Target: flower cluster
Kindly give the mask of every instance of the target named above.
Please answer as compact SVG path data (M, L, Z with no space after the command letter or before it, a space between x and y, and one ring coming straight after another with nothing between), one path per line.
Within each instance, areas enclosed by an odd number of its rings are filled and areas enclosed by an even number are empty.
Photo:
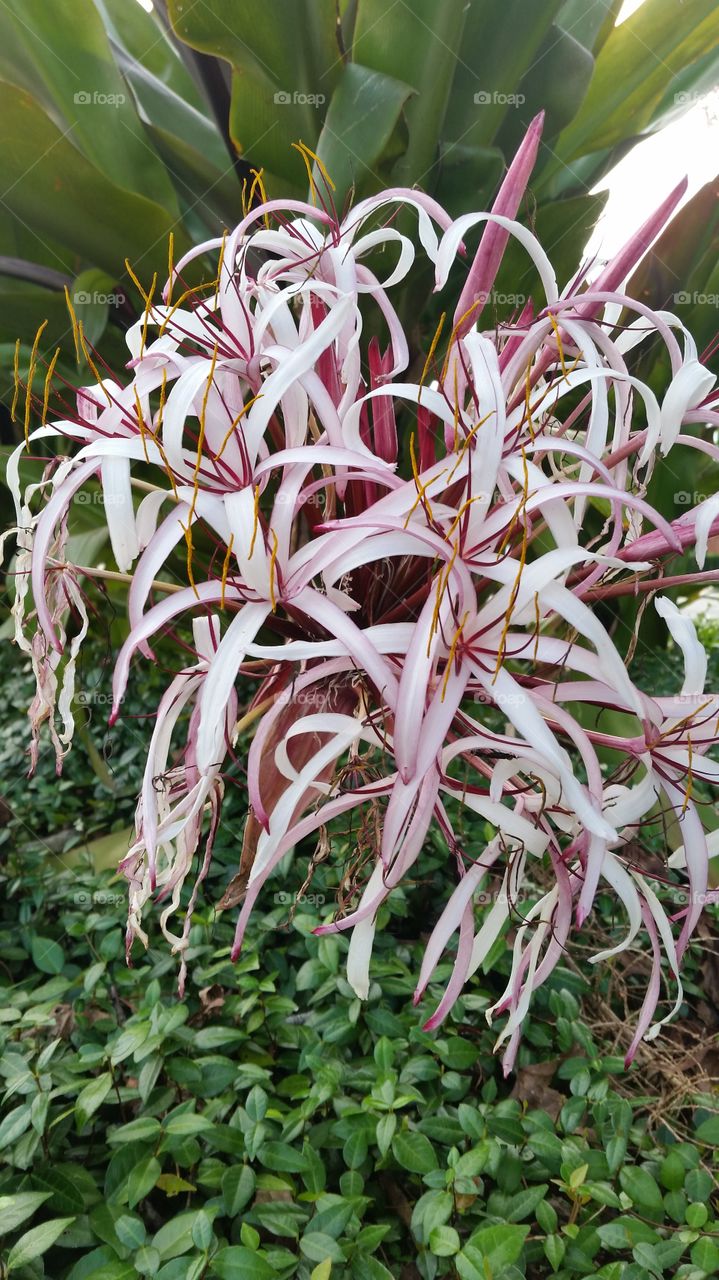
M102 370L57 420L30 436L78 446L49 466L42 483L22 494L18 474L21 450L11 463L19 532L18 638L31 653L39 681L33 725L50 718L62 670L58 760L70 742L73 664L87 621L84 594L90 568L67 563L63 547L68 504L88 480L100 481L117 575L129 575L129 631L113 671L115 717L136 657L152 660L152 639L192 620L194 653L179 665L157 708L137 809L135 839L121 866L130 884L129 940L146 940L141 917L150 897L162 898L162 930L184 957L196 894L208 870L229 760L239 736L254 726L247 757L250 803L235 900L241 900L234 955L260 890L289 850L351 813L368 871L355 902L317 932L351 931L347 981L366 997L377 910L415 866L433 822L444 837L455 887L430 936L417 986L418 1000L448 950L454 967L429 1027L437 1027L510 920L514 958L506 991L487 1016L505 1015L499 1039L511 1068L532 992L548 978L601 888L612 890L626 910L627 934L598 960L627 948L644 927L655 963L631 1050L653 1032L663 964L680 1000L679 965L706 898L709 851L695 792L697 782L717 782L717 766L707 754L715 739L719 695L705 693L706 658L690 622L664 594L654 603L685 659L685 683L675 696L657 698L636 688L598 607L605 598L662 588L669 559L695 546L699 572L719 523L719 502L714 496L669 523L644 496L656 459L687 446L719 457L710 437L719 420L714 382L680 320L624 296L620 286L675 208L680 189L590 284L583 270L562 290L541 244L515 219L542 132L539 118L529 130L491 210L452 220L432 199L416 190L386 190L337 216L328 177L314 167L320 202L269 201L249 210L232 234L198 247L171 267L161 299L149 291L144 315L129 333L129 381ZM689 891L678 935L628 849L640 826L669 815L680 830ZM412 226L441 296L462 283L456 313L417 360L392 299L416 268ZM536 269L543 293L505 323L490 323L487 304L509 237L518 240ZM660 397L629 370L636 347L659 336L672 372ZM464 851L452 818L462 808L495 833L479 856ZM624 713L627 736L600 731L597 708ZM217 267L209 288L187 284L210 254ZM475 910L494 876L499 890L478 927ZM28 641L25 571L31 585L36 630ZM482 238L471 263L464 243L479 225ZM522 885L542 886L524 909ZM189 904L180 905L186 879L194 880ZM260 687L242 700L243 678Z

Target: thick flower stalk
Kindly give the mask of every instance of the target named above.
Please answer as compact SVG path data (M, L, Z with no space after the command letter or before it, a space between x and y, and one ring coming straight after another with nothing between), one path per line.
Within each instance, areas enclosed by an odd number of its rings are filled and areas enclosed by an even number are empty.
M128 946L139 936L148 899L162 900L162 929L184 961L195 897L207 872L227 773L241 734L253 730L247 757L250 804L236 897L241 900L234 957L264 884L298 841L327 838L333 818L350 814L365 872L353 904L317 932L351 931L347 979L360 997L367 997L377 910L417 864L431 823L443 833L453 889L428 941L416 992L419 1000L446 953L452 957L451 977L427 1027L437 1027L509 922L513 927L511 978L488 1019L504 1016L499 1037L510 1069L532 993L547 979L602 890L611 891L626 909L626 934L596 961L628 948L642 928L649 936L654 968L629 1055L662 1024L653 1023L663 975L680 1003L679 965L707 896L708 848L695 787L718 778L709 752L716 739L719 694L705 692L706 659L692 625L665 594L653 601L685 659L684 686L669 698L639 691L597 608L604 599L661 590L672 558L694 547L701 581L709 539L719 531L719 501L713 497L670 523L644 496L656 459L692 447L718 458L719 397L681 321L624 296L620 286L675 208L681 189L590 284L582 271L562 289L537 238L515 220L542 130L535 121L491 210L452 220L432 199L415 190L388 190L337 216L328 177L314 168L324 196L319 204L271 201L248 211L235 231L170 264L168 282L129 334L128 378L104 370L72 400L60 388L63 418L33 430L30 440L59 440L66 456L49 466L43 484L21 496L18 453L11 463L23 560L30 568L35 627L31 647L39 684L34 721L53 715L47 704L66 671L57 760L67 748L77 622L94 568L65 562L62 531L72 497L88 480L101 483L117 576L128 575L129 632L114 670L114 720L135 663L152 660L154 637L177 635L178 667L157 708L137 809L135 838L122 866L130 886ZM689 904L672 922L627 848L641 826L670 815L681 835ZM461 296L455 314L414 362L393 298L419 253L433 265L437 294ZM508 238L518 239L537 270L542 292L508 323L491 324L491 292ZM671 373L660 396L631 372L635 350L657 334L666 347ZM463 810L494 833L478 857L463 850L453 816ZM627 736L602 731L598 708L624 712ZM209 288L187 284L210 254L216 266ZM477 917L475 895L499 887L492 910ZM25 635L26 588L19 588L18 635ZM464 244L478 226L482 236L473 263ZM260 687L242 696L250 676Z

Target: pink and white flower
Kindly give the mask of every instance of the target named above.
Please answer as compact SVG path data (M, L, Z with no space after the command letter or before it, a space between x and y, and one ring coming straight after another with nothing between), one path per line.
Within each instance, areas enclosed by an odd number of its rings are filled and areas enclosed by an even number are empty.
M242 727L254 725L248 761L251 813L243 856L248 879L233 950L237 955L251 910L285 853L342 814L381 814L372 869L354 909L317 932L351 931L347 977L359 996L367 996L377 910L418 861L431 823L445 836L454 889L431 934L416 991L419 999L456 934L452 976L429 1026L437 1026L510 921L515 927L510 982L488 1017L507 1015L499 1039L510 1069L532 993L546 980L603 887L623 903L629 927L611 955L648 929L655 968L632 1049L652 1028L664 957L672 984L706 896L708 850L692 780L717 781L717 765L706 755L715 741L719 694L704 694L706 661L691 625L665 595L656 604L687 664L684 688L665 699L639 691L596 607L604 598L655 589L672 557L696 543L700 581L708 539L719 531L719 509L714 500L670 523L646 501L646 485L658 456L692 446L719 457L713 438L719 396L679 320L634 301L620 287L677 205L680 189L592 284L580 273L563 290L538 239L515 220L542 132L537 119L512 164L492 210L453 221L420 191L389 190L336 217L329 192L325 206L273 201L250 211L227 238L200 246L175 266L162 294L129 334L129 381L104 380L81 390L74 413L32 434L77 446L49 475L41 494L21 494L17 458L12 462L22 551L31 561L36 627L31 645L39 683L34 719L49 718L58 667L75 659L79 638L64 655L63 610L80 609L82 569L64 563L62 532L72 494L91 477L102 485L116 566L131 576L128 636L115 664L113 717L117 716L134 662L152 657L153 638L191 617L197 660L180 668L157 707L131 849L122 865L130 884L129 940L145 937L142 910L156 891L163 897L162 929L184 957L195 896L208 866L229 757ZM656 894L625 852L638 827L662 806L672 809L681 830L691 898L677 943ZM422 377L392 298L414 269L418 248L406 230L412 223L441 297L460 295L450 330L428 353ZM510 321L491 326L486 304L510 237L524 246L543 292ZM633 353L657 334L666 347L672 375L659 395L632 372ZM494 831L479 859L463 851L450 815L460 805ZM211 255L218 266L209 292L187 288L184 272ZM601 732L593 708L624 712L634 727L626 737ZM478 923L474 898L493 877L502 887L491 910ZM184 881L195 884L180 932L171 927ZM243 676L261 676L261 686L239 721ZM165 577L185 560L182 588L157 599ZM465 239L482 226L477 255L467 271ZM619 761L611 776L601 760L605 748ZM187 722L186 740L178 751L178 725Z

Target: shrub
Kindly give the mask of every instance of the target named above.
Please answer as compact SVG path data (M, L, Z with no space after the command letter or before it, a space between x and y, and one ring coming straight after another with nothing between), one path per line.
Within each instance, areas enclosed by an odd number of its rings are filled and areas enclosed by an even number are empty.
M68 505L85 484L99 480L115 561L129 582L129 633L115 664L113 718L119 716L134 657L152 660L151 638L175 627L175 673L157 705L131 847L122 865L130 892L128 943L147 941L142 910L156 892L163 902L162 929L181 959L181 991L193 911L217 838L226 767L242 729L256 726L247 759L250 808L234 896L243 903L231 952L236 957L262 885L298 842L316 833L325 857L334 818L352 821L356 844L343 913L318 928L325 935L352 929L346 978L359 997L367 997L377 911L415 866L433 822L444 837L454 890L427 943L414 997L419 1000L455 934L458 940L450 978L426 1029L440 1024L511 918L518 920L509 982L486 1016L507 1015L499 1037L510 1070L531 996L547 980L604 885L617 896L629 917L626 937L593 958L603 960L629 946L644 925L655 962L628 1059L643 1036L656 1035L662 951L680 1004L679 964L707 899L708 848L696 788L717 781L711 758L719 700L704 692L707 658L691 623L664 594L654 603L686 661L682 689L662 698L637 689L604 610L607 600L712 577L704 568L709 539L719 526L719 500L712 496L670 523L644 497L655 460L677 447L719 453L696 429L719 422L714 381L679 322L623 295L620 285L675 207L681 188L592 282L580 271L560 293L550 262L535 237L514 220L539 145L540 117L528 131L490 212L451 218L419 191L389 190L337 215L330 179L313 153L301 148L318 204L271 201L248 212L231 236L200 246L172 265L160 302L153 280L143 317L129 333L131 379L124 385L105 370L72 401L59 389L62 420L44 424L53 378L34 394L34 367L27 380L25 422L38 407L44 423L31 436L80 446L22 494L12 461L20 547L16 637L34 661L38 690L31 709L34 756L41 726L48 725L60 765L71 738L75 662L88 627L87 582L118 573L67 561L65 546ZM415 268L412 222L440 292L461 262L474 227L484 229L446 337L442 317L421 369L407 371L409 344L389 292ZM669 814L679 833L689 883L679 939L630 850L638 824L663 823ZM509 236L521 243L535 266L546 299L524 304L511 322L479 331ZM630 370L634 350L654 334L665 344L673 372L660 398ZM485 848L470 853L457 833L461 810L490 825ZM476 932L473 903L492 876L499 884L491 914ZM216 276L200 289L188 283L196 263L215 253ZM693 547L700 572L667 576L666 565ZM28 639L22 621L31 579L36 627ZM162 579L183 545L185 582ZM238 680L260 680L247 708L240 708ZM596 708L612 711L617 725L604 732ZM186 732L180 754L171 754L179 726Z

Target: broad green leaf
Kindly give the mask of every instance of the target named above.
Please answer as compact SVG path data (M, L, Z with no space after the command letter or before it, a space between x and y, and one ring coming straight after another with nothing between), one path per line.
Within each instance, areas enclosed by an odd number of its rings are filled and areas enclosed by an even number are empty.
M619 1179L622 1189L630 1198L637 1209L649 1216L661 1215L663 1200L661 1191L656 1181L647 1169L636 1166L626 1166L619 1171Z
M442 1190L431 1190L422 1195L414 1206L411 1221L411 1230L420 1243L426 1244L433 1229L448 1222L453 1212L454 1206L453 1196L450 1192Z
M541 1184L523 1189L512 1197L506 1208L506 1217L508 1222L513 1223L520 1222L534 1214L538 1204L542 1201L548 1190L548 1184Z
M246 1039L246 1033L234 1026L206 1026L196 1034L194 1042L198 1050L210 1050L234 1043L240 1043Z
M391 1273L379 1260L373 1257L364 1257L356 1254L352 1266L352 1274L353 1280L393 1280Z
M161 1166L157 1158L151 1156L140 1160L130 1173L127 1182L127 1194L129 1207L134 1208L153 1188L161 1171Z
M299 192L307 186L303 162L291 144L302 140L313 148L343 63L336 36L336 11L334 0L267 0L259 6L250 0L235 0L231 23L227 22L225 0L204 0L201 5L186 4L183 0L169 0L168 12L177 35L195 48L227 59L233 67L230 132L239 153L257 167L261 166Z
M62 293L14 279L0 277L0 394L8 407L12 398L13 376L12 372L15 342L19 336L25 345L21 348L20 361L21 377L27 367L31 346L39 324L47 318L48 324L43 332L39 349L42 359L49 360L57 346L62 347L58 372L70 380L77 377L77 367L74 356L74 349L64 297ZM6 251L5 231L0 217L0 251ZM24 396L19 403L20 419L24 410ZM67 275L67 282L71 285L71 276Z
M144 1116L119 1127L111 1132L107 1139L108 1143L113 1145L138 1141L154 1141L159 1137L161 1130L160 1122L154 1116Z
M343 1152L343 1158L350 1169L357 1169L364 1163L368 1153L368 1141L367 1136L363 1128L357 1128L350 1135L344 1143Z
M137 1280L138 1273L131 1258L123 1262L118 1259L116 1251L109 1246L102 1246L83 1253L75 1264L65 1275L65 1280ZM68 1247L73 1247L68 1240ZM184 1276L177 1279L184 1280Z
M152 124L148 128L157 149L175 178L182 193L191 204L193 213L197 213L214 233L229 226L234 226L240 217L241 205L241 189L232 166L226 154L223 168L217 169L215 160L210 158L214 153L214 147L207 153L190 144L184 136Z
M336 15L334 0L267 0L259 7L250 0L234 0L231 23L227 21L227 7L223 0L206 0L199 6L188 4L183 0L169 0L168 11L176 34L195 48L226 59L235 67L248 68L284 90L300 89L329 94L339 74L340 60L335 27Z
M179 1215L168 1222L159 1229L153 1238L152 1244L159 1252L163 1261L180 1256L188 1251L193 1245L192 1232L197 1216L197 1212L191 1211Z
M274 1268L267 1262L263 1256L242 1246L230 1246L219 1249L212 1259L210 1272L221 1280L272 1280L276 1275Z
M4 202L15 216L32 226L37 235L51 235L69 246L84 262L104 268L115 280L123 274L126 256L141 276L151 274L153 266L163 271L167 258L167 237L174 224L170 214L142 193L124 190L101 173L68 140L26 91L0 82L0 160L5 188ZM183 232L176 232L176 252L182 253L188 244Z
M351 1201L338 1197L335 1202L320 1210L311 1221L310 1228L313 1232L318 1232L330 1236L335 1239L340 1239L355 1211L354 1206Z
M521 82L519 91L524 100L515 110L508 113L499 140L507 156L511 155L519 144L525 130L534 116L542 109L545 113L543 142L553 139L574 118L588 90L594 67L594 59L588 49L580 42L575 33L556 25L551 27L540 50Z
M124 299L124 294L115 289L112 277L97 268L91 268L81 273L73 282L69 292L78 319L82 324L84 333L91 346L97 346L108 322L110 307L121 304Z
M390 1112L380 1118L377 1122L376 1139L378 1148L382 1157L386 1154L390 1147L397 1125L397 1116Z
M6 1266L7 1272L11 1273L28 1264L44 1254L55 1242L62 1233L74 1220L73 1218L62 1218L50 1220L32 1229L23 1235L13 1246L8 1254Z
M689 1199L696 1202L707 1201L713 1192L714 1186L712 1175L706 1168L693 1168L687 1172L684 1188Z
M126 191L139 191L174 214L178 212L177 198L167 173L145 135L126 84L117 67L100 15L92 0L54 0L50 7L42 0L5 0L0 10L0 74L16 83L19 77L25 89L42 95L42 101L54 118L59 117L69 140L107 180ZM19 55L22 63L20 77L16 68Z
M459 1252L461 1243L458 1232L452 1227L446 1225L435 1227L430 1234L429 1241L430 1252L439 1257L451 1257Z
M163 1129L166 1134L177 1136L186 1136L208 1131L212 1129L212 1123L205 1115L185 1112L177 1115L170 1116L163 1125Z
M194 78L182 58L180 49L155 8L148 12L142 5L127 6L126 0L94 0L118 59L122 64L121 52L136 64L144 68L160 83L196 110L202 112L207 106Z
M39 1135L43 1134L45 1130L50 1103L50 1094L46 1092L42 1092L36 1094L31 1103L31 1123L35 1132Z
M51 1193L47 1192L22 1192L12 1195L6 1195L0 1196L0 1234L6 1235L11 1233L36 1211L36 1209L48 1199Z
M193 1242L196 1248L202 1252L206 1252L209 1248L213 1238L212 1218L204 1209L197 1212L191 1233Z
M710 1117L702 1122L696 1130L696 1137L699 1142L704 1143L712 1147L719 1147L719 1115L715 1115Z
M675 0L646 0L629 18L611 32L598 57L588 93L577 116L562 134L558 146L559 159L570 161L581 154L619 143L627 134L630 120L633 135L639 134L652 123L655 111L666 89L683 70L697 61L719 41L719 9L714 0L684 0L679 14Z
M440 161L434 191L436 198L455 217L487 207L503 173L504 161L502 153L498 148L480 147L448 142L440 144Z
M8 1112L0 1123L0 1150L11 1146L25 1131L31 1123L31 1109L30 1104L25 1103Z
M64 952L61 946L54 940L35 935L31 938L31 954L35 966L44 973L55 975L61 973L65 962Z
M279 1202L257 1203L253 1206L253 1212L261 1226L276 1236L291 1238L298 1238L307 1221L309 1215L308 1211L304 1206L290 1202L278 1201Z
M471 1248L476 1256L484 1260L482 1264L486 1270L497 1271L516 1262L520 1256L529 1230L529 1226L519 1225L502 1225L478 1229L472 1235L465 1249Z
M437 1168L438 1164L437 1158L433 1145L425 1135L418 1132L403 1131L396 1134L392 1143L392 1151L395 1158L401 1167L418 1174L425 1174Z
M254 1192L256 1180L254 1172L248 1165L236 1165L227 1169L222 1179L222 1195L226 1213L232 1218L236 1217L249 1201Z
M112 1075L108 1072L100 1075L90 1082L79 1094L75 1104L78 1127L82 1128L102 1104L112 1086Z
M207 223L214 227L219 216L231 226L236 221L241 202L241 191L232 158L214 122L208 118L192 92L188 101L186 82L182 82L182 93L167 82L167 75L173 81L177 78L175 63L161 68L159 75L135 56L120 47L117 51L118 64L135 95L139 113L157 153L165 163L174 183L184 202ZM167 43L163 36L149 45L150 50ZM153 22L151 16L143 14L152 28Z
M158 1271L161 1260L158 1251L151 1246L142 1246L134 1256L133 1260L136 1271L141 1275L147 1275L154 1276Z
M136 1280L136 1270L130 1261L122 1262L118 1260L115 1251L107 1246L90 1251L82 1256L71 1269L65 1280Z
M130 1249L136 1249L142 1246L146 1238L147 1233L144 1223L139 1216L132 1214L122 1214L115 1222L114 1227L117 1237L124 1246Z
M321 1232L309 1231L303 1235L300 1241L300 1249L304 1256L311 1262L322 1262L328 1259L340 1264L344 1263L344 1255L337 1241L332 1237Z
M40 1191L50 1193L49 1209L61 1215L77 1215L82 1213L85 1207L83 1180L84 1170L74 1168L71 1164L56 1165L36 1163L32 1171L32 1182Z
M317 147L317 153L335 186L334 200L338 209L342 209L351 188L373 191L381 187L384 181L379 166L403 107L413 92L410 86L398 79L355 63L344 66L339 83L331 99ZM315 178L319 185L321 175L315 170Z
M566 1246L565 1242L559 1234L550 1234L545 1239L543 1243L544 1252L554 1272L556 1272L559 1268L564 1257Z
M706 1276L716 1275L719 1268L719 1248L713 1239L705 1238L696 1242L691 1249L691 1260L694 1265L702 1270Z
M571 34L588 49L596 53L601 46L613 27L624 0L564 0L559 16L558 25Z
M156 1186L163 1191L170 1197L177 1195L183 1192L193 1192L197 1190L196 1186L192 1183L183 1178L171 1173L161 1174L157 1181Z
M560 7L561 0L544 0L540 3L527 5L526 0L504 0L499 21L496 0L472 0L467 16L458 63L452 86L443 132L442 139L485 148L492 143L507 115L521 105L517 99L521 80L533 62Z
M462 52L462 38L468 7L464 0L413 0L412 5L387 5L384 0L359 0L353 36L352 61L404 82L415 91L406 106L409 145L394 169L394 180L403 185L430 185L429 174L438 157L438 142L458 57Z
M264 1144L259 1153L259 1159L262 1165L269 1169L279 1172L291 1172L298 1173L303 1171L306 1166L306 1162L303 1154L290 1144L277 1141L273 1141Z

